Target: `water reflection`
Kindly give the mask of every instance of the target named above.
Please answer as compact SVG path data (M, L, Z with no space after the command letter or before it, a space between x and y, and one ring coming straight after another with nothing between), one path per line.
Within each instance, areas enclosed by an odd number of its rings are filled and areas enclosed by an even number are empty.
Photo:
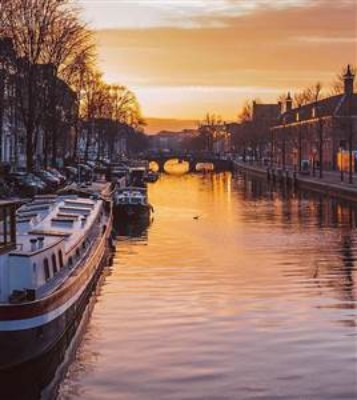
M153 222L153 218L149 218L151 219L125 223L117 222L113 227L114 235L118 237L129 238L136 238L147 239L148 231L149 227Z
M179 175L187 173L189 170L189 163L183 160L182 160L175 158L169 160L165 163L164 168L165 172L172 174Z
M149 187L149 197L155 208L155 222L144 233L122 232L111 274L103 286L85 337L77 356L60 388L59 399L180 399L354 399L357 393L356 370L356 230L356 207L317 195L294 191L242 176L233 177L229 174L186 175L179 176L162 176L157 183Z
M105 270L99 280L96 290L88 301L86 306L81 314L68 329L58 343L48 352L39 358L15 368L0 371L0 398L8 400L24 400L55 399L59 384L65 376L68 365L72 362L87 325L95 303L95 299L99 289L109 270Z

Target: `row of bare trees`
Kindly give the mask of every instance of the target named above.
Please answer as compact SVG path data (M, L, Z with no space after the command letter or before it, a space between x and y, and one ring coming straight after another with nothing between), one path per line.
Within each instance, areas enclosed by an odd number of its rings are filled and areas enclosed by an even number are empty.
M215 144L223 138L227 133L227 126L220 116L213 113L207 113L203 119L197 123L197 134L193 136L189 136L183 141L182 146L185 151L205 153L213 153L215 150Z
M24 143L26 150L27 171L33 170L36 151L41 132L43 139L43 164L56 166L59 157L78 157L80 142L85 148L85 157L88 157L88 149L93 137L102 142L107 137L106 132L102 132L102 136L99 140L95 121L109 119L114 127L110 140L114 140L125 129L135 131L143 125L138 102L134 94L124 86L105 84L96 66L96 50L92 32L80 17L80 10L73 0L0 0L0 76L3 86L12 80L14 92L12 98L16 103L16 114L24 130ZM83 123L90 127L83 138ZM0 105L1 110L6 105Z

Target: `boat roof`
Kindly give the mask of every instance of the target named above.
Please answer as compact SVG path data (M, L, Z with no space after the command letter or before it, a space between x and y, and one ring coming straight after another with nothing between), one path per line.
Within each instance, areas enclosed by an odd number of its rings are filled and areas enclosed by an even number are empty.
M119 188L118 187L117 192L134 191L138 191L142 193L146 193L147 191L147 189L142 187L138 187L128 186L130 187Z
M23 203L23 201L19 200L0 200L0 207L6 207L8 206L19 205Z
M41 206L46 208L46 211L38 207L34 208L34 203L29 203L19 209L24 222L29 225L22 226L17 235L17 242L20 247L11 254L33 255L30 239L38 239L40 236L44 238L43 243L43 247L37 249L35 253L44 251L64 240L64 249L67 253L79 241L86 236L88 232L94 224L99 212L103 200L92 200L85 198L70 196L72 197L58 197L57 202Z
M29 234L18 234L16 238L17 249L13 251L9 254L22 256L20 255L32 256L47 250L56 245L66 238L59 236L46 236L44 241L44 245L41 249L37 247L34 251L32 249L30 239L38 239L39 236L44 236L44 234L39 234L32 232Z

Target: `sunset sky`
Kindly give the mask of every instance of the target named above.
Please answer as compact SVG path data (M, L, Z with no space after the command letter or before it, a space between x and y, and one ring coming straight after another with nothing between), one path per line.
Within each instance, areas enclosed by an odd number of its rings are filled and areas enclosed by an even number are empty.
M345 64L357 62L357 0L351 0L80 0L85 18L97 32L100 66L107 81L125 84L137 94L145 117L192 120L199 120L208 112L214 112L226 120L234 120L244 100L257 97L264 101L274 101L282 92L303 87L318 80L328 84ZM178 124L173 121L164 121L160 128L182 128L186 124ZM155 131L157 127L149 123L148 131ZM187 127L193 124L187 121Z

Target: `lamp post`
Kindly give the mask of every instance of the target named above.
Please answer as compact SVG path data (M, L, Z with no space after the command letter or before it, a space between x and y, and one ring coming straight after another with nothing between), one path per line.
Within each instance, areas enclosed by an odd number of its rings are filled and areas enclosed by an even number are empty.
M316 175L316 159L317 149L314 147L312 151L312 174L314 178Z
M353 125L351 107L351 96L349 96L348 99L348 119L349 139L349 184L353 184L353 155L354 157L353 150Z
M339 155L340 161L339 165L340 169L340 177L342 183L344 180L344 172L343 167L342 150L343 150L342 147L339 147Z

